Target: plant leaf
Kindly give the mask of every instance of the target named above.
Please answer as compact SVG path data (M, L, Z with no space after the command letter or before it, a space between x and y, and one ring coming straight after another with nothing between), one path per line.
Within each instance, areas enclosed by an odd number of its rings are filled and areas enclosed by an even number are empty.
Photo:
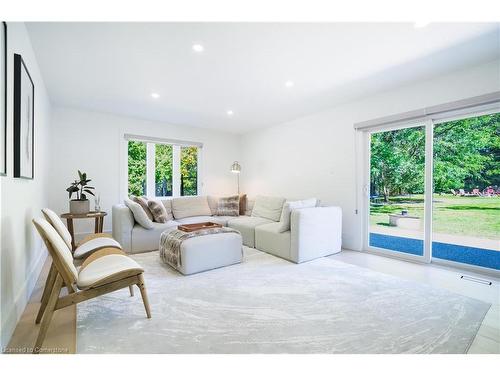
M85 194L82 193L80 196L80 200L86 200L87 199Z
M79 170L78 169L78 174L81 181L83 178L82 172Z
M87 193L93 195L91 196L95 196L95 195L92 191L85 189L84 191Z

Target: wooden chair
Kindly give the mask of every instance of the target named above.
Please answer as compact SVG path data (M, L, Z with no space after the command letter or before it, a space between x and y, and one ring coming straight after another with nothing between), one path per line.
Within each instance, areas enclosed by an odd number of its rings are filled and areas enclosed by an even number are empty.
M73 254L74 262L77 265L81 264L87 257L98 250L111 247L114 248L122 249L121 245L107 234L101 233L88 235L71 254ZM47 221L53 226L70 250L72 250L72 238L70 233L58 215L53 211L47 208L41 209L41 211ZM42 295L41 301L47 298L50 291L48 285L54 281L55 275L54 265L52 263L49 272ZM36 320L37 325L40 321L42 313L39 311ZM130 295L134 296L133 286L130 286Z
M141 293L147 317L151 318L150 309L143 276L144 269L121 250L116 248L106 248L95 252L86 259L78 270L73 263L73 257L70 250L66 245L64 241L50 223L44 219L40 218L32 221L44 241L53 260L54 269L53 276L47 287L50 291L40 307L41 321L40 330L32 353L39 353L47 332L54 311L124 288L137 285ZM67 289L68 294L60 297L60 292L64 285Z

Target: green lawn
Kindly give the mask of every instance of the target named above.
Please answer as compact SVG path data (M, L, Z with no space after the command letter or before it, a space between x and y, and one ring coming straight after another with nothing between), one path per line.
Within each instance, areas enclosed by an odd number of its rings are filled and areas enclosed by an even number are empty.
M500 240L500 197L457 197L450 195L434 195L433 229L435 232L453 234L483 238L496 239ZM370 221L371 225L382 225L387 226L389 221L388 214L399 212L404 209L408 210L409 214L423 218L424 206L423 199L423 195L414 195L410 197L391 197L389 203L371 204Z

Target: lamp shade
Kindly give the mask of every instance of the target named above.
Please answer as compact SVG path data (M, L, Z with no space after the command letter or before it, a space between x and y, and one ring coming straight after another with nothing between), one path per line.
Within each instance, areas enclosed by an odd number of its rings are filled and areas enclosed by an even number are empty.
M235 173L239 173L241 172L241 168L240 164L236 161L231 165L231 172Z

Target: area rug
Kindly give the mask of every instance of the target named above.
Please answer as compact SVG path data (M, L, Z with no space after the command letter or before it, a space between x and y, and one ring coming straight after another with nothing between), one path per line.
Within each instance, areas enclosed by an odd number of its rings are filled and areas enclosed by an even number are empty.
M160 261L158 251L133 256L145 269L145 278L152 311L152 319L146 318L139 291L131 298L126 289L79 304L77 311L77 353L466 353L490 305L486 303L426 285L409 281L338 261L332 257L319 259L298 265L252 249L245 248L244 263L184 277Z

